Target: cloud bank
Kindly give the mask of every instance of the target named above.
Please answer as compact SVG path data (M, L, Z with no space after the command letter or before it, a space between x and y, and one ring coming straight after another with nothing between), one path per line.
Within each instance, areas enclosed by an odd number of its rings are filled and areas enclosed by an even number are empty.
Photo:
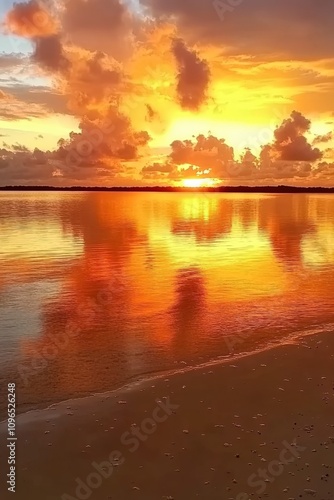
M129 3L121 0L60 0L55 3L32 0L15 4L6 15L4 21L7 34L20 37L31 44L32 52L28 69L35 68L36 74L52 82L52 89L32 91L8 79L0 90L0 119L7 121L38 118L55 113L69 114L77 119L78 129L59 139L58 146L51 151L17 149L17 145L5 145L1 150L1 183L71 184L82 181L91 184L175 183L187 178L211 178L218 182L237 183L280 182L330 184L332 180L333 164L324 160L331 157L332 132L314 133L311 121L304 112L294 111L275 128L272 140L262 147L259 153L247 148L240 156L222 136L205 131L195 137L189 132L171 141L170 150L164 157L152 151L155 136L170 130L175 116L205 117L218 97L224 102L219 117L223 122L226 109L239 106L238 86L230 84L224 94L219 87L237 74L244 93L261 94L257 89L256 75L261 72L265 82L268 72L278 78L292 79L296 92L294 99L298 101L304 85L318 84L319 103L328 106L325 96L334 76L320 74L316 67L310 70L306 62L315 57L330 67L331 48L334 37L329 19L334 12L333 3L327 0L315 8L312 0L294 1L255 0L241 3L223 12L219 2L209 3L205 0L141 0L139 8L131 8ZM21 58L16 54L0 58L0 67L20 69ZM298 61L298 67L289 68L291 58ZM282 25L289 35L282 37ZM284 97L278 94L275 99L284 101Z

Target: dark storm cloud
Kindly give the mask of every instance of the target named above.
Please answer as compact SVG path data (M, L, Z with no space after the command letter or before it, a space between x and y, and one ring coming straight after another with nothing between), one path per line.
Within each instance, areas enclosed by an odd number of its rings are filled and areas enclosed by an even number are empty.
M147 8L149 13L160 19L168 20L176 24L185 39L193 43L212 43L233 53L262 54L269 54L273 60L278 57L282 57L309 60L320 57L333 57L333 49L334 33L333 28L334 4L333 0L324 0L320 2L313 0L242 0L238 2L198 0L141 0L141 4ZM235 3L235 7L229 9L225 6Z
M210 79L210 72L208 64L206 60L200 58L196 51L189 49L182 39L174 39L172 43L172 51L177 63L178 68L177 83L177 93L179 102L182 108L192 110L198 110L205 101Z
M40 37L35 39L35 51L33 55L33 60L42 67L49 71L54 72L64 72L68 69L70 64L68 60L65 55L59 34L46 37Z

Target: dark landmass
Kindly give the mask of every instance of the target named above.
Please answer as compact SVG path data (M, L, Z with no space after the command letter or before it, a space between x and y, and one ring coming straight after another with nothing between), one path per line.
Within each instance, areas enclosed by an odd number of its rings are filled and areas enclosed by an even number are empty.
M334 187L325 188L323 187L298 187L279 185L281 186L230 186L208 187L197 188L179 187L166 186L124 187L85 187L81 186L65 187L41 186L0 186L0 191L69 191L73 192L77 191L128 192L185 192L240 193L326 193L334 193Z

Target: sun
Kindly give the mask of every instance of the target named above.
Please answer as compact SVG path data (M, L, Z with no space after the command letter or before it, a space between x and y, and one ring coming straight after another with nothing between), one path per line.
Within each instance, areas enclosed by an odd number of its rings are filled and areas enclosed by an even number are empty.
M188 178L190 179L185 179L181 182L183 187L192 188L198 188L207 186L211 186L215 183L213 179L207 178Z

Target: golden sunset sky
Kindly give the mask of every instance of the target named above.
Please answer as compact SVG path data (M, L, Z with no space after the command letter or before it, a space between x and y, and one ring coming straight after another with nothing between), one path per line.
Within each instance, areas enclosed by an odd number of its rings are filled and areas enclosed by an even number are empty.
M91 0L33 0L21 3L5 0L0 5L1 30L0 45L0 185L108 186L179 185L195 187L205 185L267 185L334 186L333 126L334 76L333 29L334 3L330 0Z

